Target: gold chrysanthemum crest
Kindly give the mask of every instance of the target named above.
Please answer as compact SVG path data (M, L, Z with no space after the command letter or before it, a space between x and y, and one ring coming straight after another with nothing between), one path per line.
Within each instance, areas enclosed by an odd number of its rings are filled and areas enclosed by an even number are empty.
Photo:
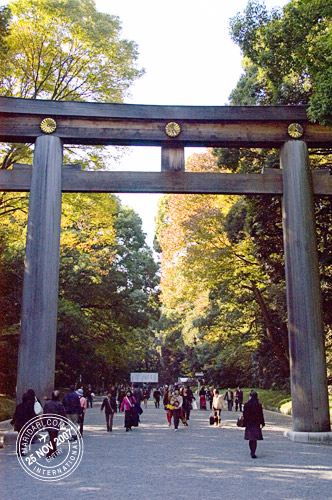
M166 125L165 130L166 134L170 137L176 137L180 134L181 130L181 128L179 124L175 122L170 122Z
M304 130L302 126L298 123L293 123L288 126L288 132L289 136L295 139L302 137Z
M43 132L49 134L53 133L56 129L57 125L56 121L53 119L48 117L48 118L43 119L40 124L40 127Z

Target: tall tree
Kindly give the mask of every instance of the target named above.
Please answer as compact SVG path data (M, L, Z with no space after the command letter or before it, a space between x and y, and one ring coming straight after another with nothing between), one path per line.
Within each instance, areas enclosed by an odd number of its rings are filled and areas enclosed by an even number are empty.
M54 0L14 0L7 5L12 15L8 23L8 28L2 38L2 42L7 49L1 54L0 77L0 96L19 97L37 99L114 102L121 102L128 93L130 85L144 73L135 66L138 55L137 45L133 42L121 38L121 24L118 17L98 12L93 0L65 0L61 2ZM32 154L23 145L4 146L0 151L2 168L9 168L14 161L30 159ZM79 154L81 163L90 168L106 167L108 158L99 148L84 148L85 156L80 147ZM73 147L68 153L77 150Z
M106 383L128 379L130 371L144 370L155 371L159 362L155 336L155 324L160 316L157 301L158 267L154 261L151 250L146 245L139 217L130 209L121 206L119 200L111 195L72 195L66 194L63 201L60 266L56 377L56 383L63 387L82 377L83 382L100 385L102 377ZM0 365L7 368L0 373L0 387L6 392L13 392L15 387L15 372L19 331L26 222L20 211L3 216L0 234L0 281L1 285L0 304L3 313L0 320ZM9 364L4 362L9 355L13 361Z
M323 124L332 124L332 81L331 58L332 30L331 26L332 14L332 4L324 0L292 0L281 10L273 10L270 14L262 3L257 1L249 1L244 13L234 17L231 22L231 33L234 40L240 47L246 59L247 70L246 77L252 75L252 64L256 69L259 86L256 90L256 98L259 103L266 104L308 104L308 113L313 121L318 121Z
M245 71L231 95L231 105L259 104L308 104L308 114L312 120L328 125L332 123L332 105L331 96L332 74L330 68L332 7L330 2L322 0L295 0L290 2L281 10L274 10L270 14L262 3L250 1L244 12L231 20L231 32L234 40L243 51ZM259 261L270 277L272 284L282 284L284 279L283 260L279 255L282 251L282 237L279 202L276 198L246 199L246 217L242 227L247 226L253 241L254 252ZM331 381L331 315L328 303L331 296L331 247L328 228L332 225L331 199L315 199L318 243L320 262L329 375ZM278 152L263 150L243 150L239 152L219 149L215 151L220 166L226 164L234 171L252 171L250 164L259 166L264 164L278 168ZM332 167L331 150L309 150L312 168ZM286 312L283 286L274 297L274 302L279 305L279 323L285 331Z
M121 102L132 82L143 73L135 67L137 56L137 47L135 43L120 38L122 28L118 17L98 12L93 0L65 0L61 2L54 0L14 0L7 5L13 15L5 39L8 48L6 74L1 73L1 95L29 98L39 98L61 100L90 100L106 102Z
M225 196L168 195L161 204L158 232L159 244L162 250L161 267L161 299L166 310L177 311L181 319L176 327L187 346L180 366L192 372L195 364L206 372L211 381L223 380L223 383L252 382L256 370L252 359L257 352L269 349L269 353L264 355L270 362L280 367L274 381L281 383L288 374L287 346L275 314L275 306L271 300L272 288L266 272L260 265L254 254L252 241L244 227L244 221L247 215L246 206L241 198ZM193 156L187 163L187 169L216 171L219 167L210 151L205 155ZM166 324L166 341L168 335L174 335L174 330ZM272 381L266 376L259 381L268 384ZM189 368L186 362L188 357L193 359Z

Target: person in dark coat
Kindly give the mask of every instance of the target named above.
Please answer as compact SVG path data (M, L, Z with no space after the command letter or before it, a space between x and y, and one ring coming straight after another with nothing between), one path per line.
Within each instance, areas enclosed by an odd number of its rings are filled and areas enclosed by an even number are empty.
M105 413L107 432L112 432L113 421L113 417L116 410L116 400L115 396L108 392L107 397L105 397L101 406L101 410L102 412L104 408L105 409Z
M22 397L22 402L17 405L11 423L14 427L15 431L19 432L27 422L31 419L35 417L35 413L31 404L30 396L25 392ZM22 440L19 440L21 446L17 445L17 454L25 457L24 445L22 445Z
M120 387L118 393L118 407L120 412L120 408L122 404L122 402L126 394L124 388L122 387Z
M235 393L235 411L242 411L243 396L243 392L240 387L238 387Z
M155 408L160 408L160 401L161 393L159 389L157 387L153 393L153 396L155 404Z
M59 415L65 417L66 415L65 409L63 405L59 400L59 391L56 390L52 392L51 399L46 401L43 411L44 415L50 414L55 415ZM56 450L56 443L58 434L60 427L60 420L59 423L59 429L52 428L48 430L50 441L50 447L49 451L45 457L50 457Z
M82 410L79 397L75 391L75 387L76 386L72 385L69 392L65 395L62 402L66 412L66 417L74 424L74 428L78 426L79 416ZM73 440L77 440L77 436L73 436Z
M186 388L182 388L181 392L180 392L183 399L182 407L184 416L184 421L185 421L184 425L188 425L187 422L190 418L191 404L190 399L188 396L187 390Z
M226 402L227 400L228 410L228 411L232 411L234 395L233 396L233 392L229 387L225 394L224 399Z
M93 405L93 399L94 395L91 388L89 387L86 394L87 403L87 407L88 409L90 405L91 409Z
M258 395L256 391L252 390L249 395L249 400L244 406L244 410L243 414L244 418L245 432L244 439L249 441L249 445L251 456L253 459L257 458L256 454L257 442L259 440L263 440L262 429L265 425L265 423L262 406L259 402Z
M35 415L31 401L29 395L25 392L22 397L22 402L16 406L13 418L11 422L14 427L15 431L19 432L26 423L31 419L35 417Z
M142 400L143 402L143 394L141 390L137 384L134 384L133 395L135 398L136 402L141 403Z
M37 397L34 390L33 389L29 389L27 392L28 397L29 395L29 400L31 405L33 409L34 415L35 416L39 414L43 413L43 408L41 402ZM36 413L35 408L35 403L39 403L39 409L38 413Z

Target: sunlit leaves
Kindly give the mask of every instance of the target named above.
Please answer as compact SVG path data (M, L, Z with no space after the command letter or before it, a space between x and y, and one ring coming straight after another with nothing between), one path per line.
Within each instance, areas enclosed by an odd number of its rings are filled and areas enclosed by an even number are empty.
M135 66L137 55L137 49L135 43L120 39L121 25L117 17L97 12L93 0L68 0L61 2L50 0L15 0L8 5L13 15L6 41L8 47L7 60L7 74L2 74L2 95L61 100L95 100L113 102L121 102L129 86L141 73Z
M231 31L233 39L241 48L246 59L246 74L240 81L236 90L232 92L232 97L237 97L237 89L251 89L252 104L309 104L308 113L312 120L325 124L332 124L331 111L332 107L331 92L332 85L331 60L332 32L331 26L332 12L331 3L323 0L292 0L281 10L268 13L265 7L259 1L250 1L243 14L238 15L231 20Z

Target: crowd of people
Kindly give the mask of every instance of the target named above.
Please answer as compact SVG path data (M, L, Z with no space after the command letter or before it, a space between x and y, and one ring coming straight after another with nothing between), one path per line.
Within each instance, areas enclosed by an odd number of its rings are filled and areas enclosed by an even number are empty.
M180 421L184 426L188 426L192 409L196 404L196 399L189 385L185 386L166 386L153 388L144 384L142 388L135 383L133 387L122 385L118 387L110 387L102 402L100 409L105 415L107 432L112 432L114 414L118 412L124 412L124 425L126 432L130 432L133 427L138 427L143 410L142 404L146 410L151 394L156 409L160 408L161 400L166 414L166 420L169 427L174 426L174 430L178 431ZM60 395L58 390L53 391L50 399L46 400L43 407L41 402L36 396L34 391L30 389L22 396L22 403L17 405L12 422L15 430L19 432L30 419L38 415L47 414L54 414L66 417L78 429L81 436L83 436L84 428L84 420L87 409L93 407L94 393L90 386L85 391L82 386L76 390L73 384L60 403ZM257 441L263 439L261 428L265 426L263 411L256 392L251 390L248 402L243 405L243 392L239 386L234 393L229 387L224 394L220 394L218 389L202 387L198 394L200 410L206 410L208 403L211 411L210 424L221 428L221 412L225 410L232 411L235 402L235 411L243 411L244 438L249 441L250 454L252 458L256 458ZM48 431L51 445L50 454L56 450L56 439L58 430ZM24 455L24 450L18 449L17 454ZM76 440L78 435L73 434L71 439Z
M241 388L237 387L235 394L229 387L223 397L224 401L227 402L227 407L228 411L232 411L235 402L235 411L243 411L243 392ZM211 411L213 406L214 388L206 388L203 386L199 392L199 399L200 409L207 410L208 403Z

